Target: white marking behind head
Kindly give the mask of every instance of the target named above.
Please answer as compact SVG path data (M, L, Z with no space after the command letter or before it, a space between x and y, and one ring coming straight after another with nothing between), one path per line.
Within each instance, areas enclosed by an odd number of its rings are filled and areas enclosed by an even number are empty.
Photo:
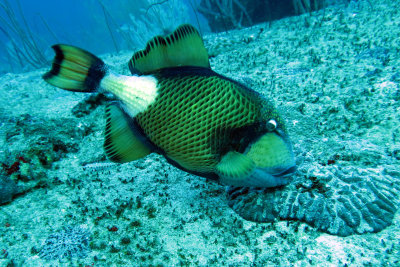
M152 76L131 76L117 75L110 73L103 78L100 85L101 89L114 95L121 101L126 110L130 116L135 117L137 114L146 110L148 106L152 104L155 100L158 94L157 86L158 82L156 78Z

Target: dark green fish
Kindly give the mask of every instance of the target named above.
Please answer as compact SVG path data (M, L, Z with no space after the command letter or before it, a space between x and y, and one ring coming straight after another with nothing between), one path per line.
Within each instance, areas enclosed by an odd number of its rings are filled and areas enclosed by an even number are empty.
M291 144L283 121L279 116L271 103L259 94L240 83L218 74L211 70L208 59L208 55L198 31L192 25L182 25L171 34L165 37L158 36L149 41L145 49L134 54L129 63L132 76L113 74L102 60L88 52L73 46L59 44L52 46L56 54L51 70L43 76L44 80L57 87L76 92L105 92L113 94L118 100L109 104L106 109L105 151L109 159L116 162L127 162L142 158L153 152L164 155L170 163L181 169L193 174L236 186L272 187L286 184L288 175L296 169Z

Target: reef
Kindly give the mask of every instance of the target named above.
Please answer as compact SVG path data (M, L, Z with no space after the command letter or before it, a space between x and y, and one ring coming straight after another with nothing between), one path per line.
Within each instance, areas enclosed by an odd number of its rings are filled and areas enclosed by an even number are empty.
M6 176L0 175L0 205L6 203L10 202L15 195L19 192L18 188L16 184L13 180Z
M254 25L264 22L269 22L289 16L297 15L308 12L318 10L326 6L331 1L317 0L310 1L308 0L266 0L262 1L256 0L201 0L198 9L207 19L212 30L216 32L225 31L232 29L237 29Z

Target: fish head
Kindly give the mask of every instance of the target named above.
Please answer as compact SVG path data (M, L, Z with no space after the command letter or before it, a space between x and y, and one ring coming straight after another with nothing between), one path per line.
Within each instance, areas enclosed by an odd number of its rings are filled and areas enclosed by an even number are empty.
M261 126L264 130L245 146L244 151L230 151L223 156L216 167L216 172L221 183L233 186L246 187L252 187L271 188L285 185L289 183L288 177L295 172L296 168L295 159L290 140L283 125L281 120L270 119L265 127Z
M288 183L288 177L296 171L296 165L292 145L284 127L285 126L278 126L276 120L272 119L267 123L268 131L260 136L260 137L253 142L249 144L244 153L249 158L255 163L255 170L253 175L260 175L265 177L264 183L261 187L271 187L283 185Z

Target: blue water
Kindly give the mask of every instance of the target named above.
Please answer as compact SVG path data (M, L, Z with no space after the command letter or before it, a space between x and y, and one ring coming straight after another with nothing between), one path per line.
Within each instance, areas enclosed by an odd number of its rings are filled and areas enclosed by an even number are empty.
M231 5L229 1L203 0L122 0L117 1L107 0L80 0L58 1L42 0L38 1L26 0L2 0L0 7L0 73L27 71L46 66L53 54L50 46L56 43L64 43L78 46L97 54L127 50L134 51L142 48L149 39L156 35L163 35L170 32L182 23L189 23L197 27L202 34L210 31L219 32L237 28L247 27L267 21L272 21L287 16L291 16L310 11L307 7L300 8L294 3L304 3L308 1L279 0L257 1L233 1ZM320 9L322 5L341 3L356 2L356 0L312 0L310 10ZM13 11L7 16L7 10Z
M142 36L144 31L149 32L149 36L163 33L163 28L169 31L171 27L175 27L182 23L191 23L205 30L208 28L207 22L201 14L195 13L192 7L196 5L196 1L158 1L162 4L149 8L148 2L158 2L156 1L134 1L122 0L118 1L104 0L96 0L84 1L80 0L58 1L43 0L39 1L23 0L7 0L3 3L8 3L14 14L16 23L24 33L32 34L33 38L28 38L30 42L34 40L40 51L50 60L52 56L50 45L57 43L65 43L75 45L96 53L115 52L123 50L135 50L147 40L148 36ZM37 66L29 66L29 64L20 64L15 58L10 39L19 47L24 50L22 41L19 35L13 32L13 27L9 27L10 20L2 8L0 8L0 27L4 30L0 31L0 72L18 72L30 69ZM154 16L164 19L163 14L159 14L161 9L166 11L173 19L166 19L170 25L162 25L155 20ZM152 29L146 29L141 23L132 29L132 20L139 22L151 21L153 25ZM183 10L175 10L175 6L183 6Z

